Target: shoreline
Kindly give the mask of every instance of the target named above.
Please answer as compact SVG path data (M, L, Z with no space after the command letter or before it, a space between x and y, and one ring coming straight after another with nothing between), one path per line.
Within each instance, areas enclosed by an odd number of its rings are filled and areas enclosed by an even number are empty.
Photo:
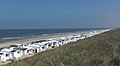
M94 31L92 30L88 30L86 31L82 31L72 32L58 33L49 34L37 35L37 36L25 39L21 39L8 41L2 42L0 44L0 48L7 47L11 45L21 44L25 44L36 41L41 40L49 39L54 38L63 37L71 35L76 35L88 32L89 31Z

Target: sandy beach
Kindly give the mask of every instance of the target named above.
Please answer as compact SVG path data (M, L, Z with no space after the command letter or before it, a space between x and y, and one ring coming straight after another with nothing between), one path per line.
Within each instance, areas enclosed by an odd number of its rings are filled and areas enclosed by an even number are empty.
M22 39L10 41L0 43L0 48L5 47L7 47L11 45L20 44L25 44L35 41L47 39L54 38L63 37L71 35L76 35L81 34L86 32L87 31L82 32L84 31L80 32L72 32L66 33L62 33L58 34L60 33L56 34L52 34L44 35L39 35L35 37L27 39Z

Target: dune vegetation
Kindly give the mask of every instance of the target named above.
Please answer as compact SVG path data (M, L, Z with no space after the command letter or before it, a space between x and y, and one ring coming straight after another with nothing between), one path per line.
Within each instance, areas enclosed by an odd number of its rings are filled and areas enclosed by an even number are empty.
M57 48L50 50L37 54L32 57L27 58L17 61L10 63L6 65L3 66L120 66L120 29L115 29L113 30L112 30L108 32L103 33L99 35L94 36L83 40L80 40L80 41L68 44L65 45L58 48Z

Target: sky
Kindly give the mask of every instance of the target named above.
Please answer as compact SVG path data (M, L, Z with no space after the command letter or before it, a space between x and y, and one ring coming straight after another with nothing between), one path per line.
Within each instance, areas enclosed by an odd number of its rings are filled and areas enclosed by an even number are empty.
M116 27L120 27L120 0L0 0L0 29L36 29L53 28L101 28Z

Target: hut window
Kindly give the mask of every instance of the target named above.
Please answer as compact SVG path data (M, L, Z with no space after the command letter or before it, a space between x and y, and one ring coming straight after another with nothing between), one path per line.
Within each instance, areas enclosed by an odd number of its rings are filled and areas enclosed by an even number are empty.
M51 46L51 44L47 45L50 46Z
M27 53L29 53L29 50L27 50Z
M44 47L41 48L44 49Z
M37 53L37 49L35 49L35 53Z
M55 43L54 41L53 45L57 44Z
M19 53L20 53L20 51L16 52Z
M34 51L33 49L32 51Z
M8 55L10 54L6 54L6 57L10 56Z

